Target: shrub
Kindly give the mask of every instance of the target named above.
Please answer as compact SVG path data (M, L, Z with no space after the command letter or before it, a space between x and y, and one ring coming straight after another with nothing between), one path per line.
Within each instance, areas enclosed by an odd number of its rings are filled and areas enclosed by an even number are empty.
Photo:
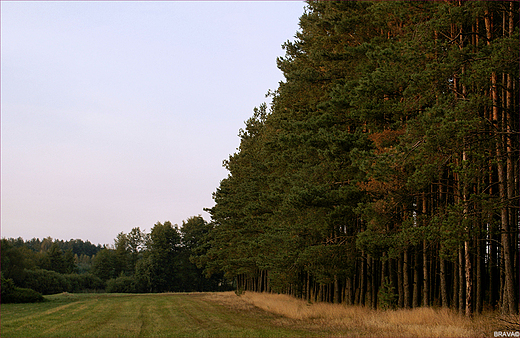
M6 279L2 277L1 280L1 303L31 303L44 301L42 294L31 289L25 288L20 288L14 285L13 279Z
M119 277L114 279L109 279L106 284L106 292L111 293L136 293L136 280L134 277L122 276Z
M57 272L41 269L36 270L25 270L26 276L24 283L24 287L33 289L45 295L48 294L54 294L63 292L67 292L71 288L71 284L69 280L63 275Z
M5 294L7 294L13 291L14 287L15 287L14 282L12 279L8 279L1 276L1 289L0 289L2 296Z
M98 277L90 273L86 274L78 274L72 273L74 274L69 274L63 275L68 282L69 287L67 291L71 293L75 293L87 291L100 290L105 290L105 283Z
M44 301L42 294L38 292L31 289L25 288L14 287L13 292L5 296L5 299L2 294L2 303L29 303L40 302Z
M104 281L97 276L91 273L88 273L84 274L76 275L79 276L80 286L80 291L81 291L104 290L106 286Z
M82 279L80 275L76 274L67 274L62 276L68 281L68 287L67 292L72 293L76 293L81 291L82 289Z
M394 309L397 305L397 296L395 293L394 288L388 278L386 277L383 284L380 288L378 294L378 307L383 310Z
M22 286L24 287L33 289L45 295L48 294L54 294L64 292L68 292L73 293L105 289L105 283L98 277L92 274L62 274L52 271L41 269L36 270L25 270L26 277Z

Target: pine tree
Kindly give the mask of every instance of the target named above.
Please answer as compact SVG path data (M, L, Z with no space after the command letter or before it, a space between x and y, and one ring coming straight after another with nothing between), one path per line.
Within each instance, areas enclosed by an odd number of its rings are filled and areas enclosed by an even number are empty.
M207 272L223 271L243 289L281 291L314 300L345 301L377 307L379 294L391 300L393 292L400 307L439 304L454 307L468 315L481 310L485 301L493 306L498 302L504 313L517 313L518 251L518 210L518 110L518 2L419 2L309 1L294 42L284 43L286 55L278 59L278 66L286 78L272 94L272 107L260 106L240 133L241 147L224 163L230 175L222 181L214 196L216 204L210 211L214 226L208 235L208 251L199 259L206 262Z

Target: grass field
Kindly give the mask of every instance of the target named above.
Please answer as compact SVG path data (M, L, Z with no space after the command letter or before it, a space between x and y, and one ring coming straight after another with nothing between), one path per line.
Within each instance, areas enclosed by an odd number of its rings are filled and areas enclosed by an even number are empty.
M60 294L46 297L46 302L34 304L2 304L0 311L0 337L307 337L311 336L374 337L400 336L405 337L474 337L493 336L493 330L505 330L494 326L494 320L470 320L446 310L420 309L391 311L376 311L361 307L349 307L331 304L309 304L304 301L281 295L246 293L239 298L232 292L222 293L163 294L124 295L120 294Z
M296 328L287 327L276 323L277 315L252 308L248 311L226 306L216 301L208 300L205 294L156 294L136 295L92 294L61 294L45 297L50 301L36 304L2 304L1 309L0 336L5 337L246 337L307 336L318 335Z

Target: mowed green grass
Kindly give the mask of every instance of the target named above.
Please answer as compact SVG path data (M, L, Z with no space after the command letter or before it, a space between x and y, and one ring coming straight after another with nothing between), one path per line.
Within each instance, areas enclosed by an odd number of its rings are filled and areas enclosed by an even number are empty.
M103 294L61 294L46 297L46 302L34 304L1 304L0 315L0 337L7 337L284 337L320 336L327 333L312 332L291 324L273 314L254 308L246 310L226 306L213 301L203 294L135 294L125 295Z

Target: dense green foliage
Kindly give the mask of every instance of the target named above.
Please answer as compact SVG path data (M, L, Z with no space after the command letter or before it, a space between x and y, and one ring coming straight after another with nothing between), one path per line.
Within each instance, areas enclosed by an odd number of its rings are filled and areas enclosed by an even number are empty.
M518 257L518 121L519 35L517 2L479 2L459 1L429 2L311 1L301 19L296 41L285 43L285 56L278 59L278 66L286 78L271 95L273 105L257 107L240 134L240 148L223 163L230 173L214 194L216 204L210 211L214 227L209 234L205 252L194 259L207 273L222 272L229 278L236 278L239 288L258 291L273 290L290 293L307 299L361 304L409 307L434 305L451 306L469 314L483 310L483 305L498 306L505 312L517 313Z
M209 278L190 259L194 253L203 253L207 235L212 227L200 215L184 221L181 229L169 222L155 224L150 233L146 233L137 228L132 229L128 234L121 232L115 240L114 246L93 246L88 242L83 245L81 240L73 240L66 242L47 238L42 241L35 239L28 241L21 239L2 239L1 245L2 255L2 276L18 289L25 288L46 295L67 292L71 293L101 291L120 293L130 293L191 291L206 291L229 290L232 283L224 279L222 274L216 274ZM76 250L83 247L95 247L95 251ZM88 256L84 253L94 252L93 256ZM7 289L2 289L2 297Z
M48 237L42 240L36 239L25 241L21 238L15 239L1 239L1 265L2 277L12 281L16 287L33 290L42 294L50 294L62 292L84 292L104 289L105 285L101 279L89 272L91 268L91 257L86 254L94 255L102 248L81 240L72 240L65 242ZM4 288L1 295L4 296Z
M67 241L59 240L54 240L49 237L42 240L35 238L25 241L21 238L14 239L12 238L1 240L1 248L2 252L1 259L2 273L8 278L12 278L16 283L20 283L24 277L24 269L33 269L37 268L44 269L61 273L84 273L89 271L91 267L91 258L97 254L102 248L101 245L94 245L88 241L85 242L79 239Z
M120 276L120 277L113 279L108 280L106 287L106 292L111 293L135 293L140 291L136 283L136 279L132 277L126 276Z
M220 273L208 278L203 274L203 269L199 269L190 259L194 252L203 252L202 246L205 242L205 237L211 228L201 216L194 216L184 222L181 228L168 222L163 223L156 223L149 234L141 232L139 228L135 228L128 234L120 233L115 241L115 249L102 249L93 260L93 273L107 282L107 292L183 292L229 290L230 286Z
M105 289L105 283L98 277L90 273L78 274L63 274L53 271L41 269L34 270L24 270L24 281L20 283L23 287L32 289L46 295L64 292L83 292L101 290Z
M44 300L42 294L31 289L26 288L22 288L15 286L12 279L5 279L2 275L1 280L1 302L5 304L6 303L31 303L40 302Z

